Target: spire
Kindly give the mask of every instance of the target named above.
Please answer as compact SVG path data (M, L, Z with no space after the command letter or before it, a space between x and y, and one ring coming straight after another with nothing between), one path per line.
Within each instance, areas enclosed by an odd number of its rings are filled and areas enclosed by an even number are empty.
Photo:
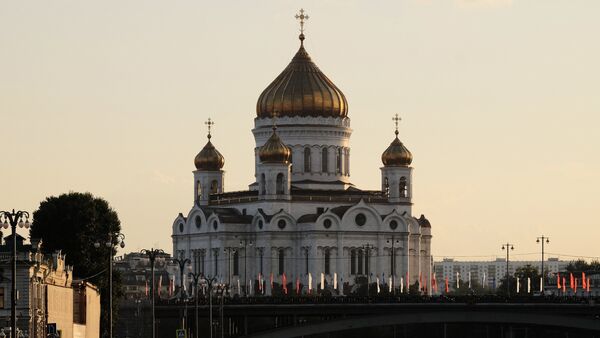
M299 22L300 24L300 33L299 38L301 42L301 45L303 45L303 42L305 38L304 33L304 26L305 20L307 20L310 18L309 17L301 7L299 14L296 14L295 17Z

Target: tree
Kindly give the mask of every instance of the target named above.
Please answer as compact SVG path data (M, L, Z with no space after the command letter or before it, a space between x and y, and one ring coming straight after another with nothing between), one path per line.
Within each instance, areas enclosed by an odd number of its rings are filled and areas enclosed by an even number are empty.
M117 213L111 208L106 200L95 197L89 193L81 193L71 192L57 197L53 196L40 203L39 209L34 212L33 216L34 220L30 230L30 238L42 239L42 249L44 253L51 254L59 250L66 255L66 263L73 266L75 279L86 279L96 285L101 293L101 332L107 332L109 323L108 312L108 304L109 280L107 270L112 255L116 254L116 237L108 235L120 232L121 228ZM121 279L118 271L113 271L113 317L116 317L119 297L123 294L121 288ZM113 245L112 249L105 244L112 238ZM94 247L95 242L102 243L99 248Z
M529 265L524 266L516 269L514 275L509 277L509 281L510 295L517 295L516 288L517 284L516 279L519 278L520 287L519 294L527 294L527 279L530 278L532 290L539 290L539 286L541 275L536 267ZM497 293L500 295L506 295L506 288L507 290L506 281L506 277L502 279L500 284L497 289Z
M582 272L587 272L585 273L594 272L600 272L600 262L596 260L589 263L588 264L585 260L579 259L580 260L572 261L567 265L566 269L567 271L575 274L579 274Z

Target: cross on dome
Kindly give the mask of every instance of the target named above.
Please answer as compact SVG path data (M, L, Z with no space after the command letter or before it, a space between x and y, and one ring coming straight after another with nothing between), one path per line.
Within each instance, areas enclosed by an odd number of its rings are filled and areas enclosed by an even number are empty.
M215 124L214 121L212 121L210 117L209 117L207 121L204 123L207 127L208 131L208 136L207 136L210 140L211 136L211 127Z
M300 31L301 33L299 37L302 43L304 39L304 26L305 20L307 20L310 18L309 17L301 7L299 14L296 14L295 17L299 22L300 24Z
M401 122L401 119L398 114L394 114L396 115L391 119L395 122L395 131L396 137L399 133L398 128L400 127L398 127L400 120Z

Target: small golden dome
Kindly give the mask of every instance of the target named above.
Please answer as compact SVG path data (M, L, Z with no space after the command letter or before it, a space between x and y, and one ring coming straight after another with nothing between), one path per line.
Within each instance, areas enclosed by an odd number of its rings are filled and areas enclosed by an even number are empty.
M398 137L398 132L396 129L396 136L388 148L383 152L382 157L382 161L385 166L407 166L411 164L412 160L412 155L410 151L405 147Z
M298 51L289 64L283 71L260 95L257 104L257 118L269 118L274 112L278 112L280 116L312 116L335 117L347 117L348 103L343 93L328 77L323 74L303 47L304 34L300 34L300 39L302 43Z
M259 158L262 163L282 163L286 164L289 163L291 156L291 150L283 143L279 137L276 132L276 127L273 127L273 132L271 136L259 150Z
M221 154L213 145L210 140L212 136L209 134L207 143L204 147L196 156L194 162L197 170L202 171L218 171L222 169L224 165L224 158Z

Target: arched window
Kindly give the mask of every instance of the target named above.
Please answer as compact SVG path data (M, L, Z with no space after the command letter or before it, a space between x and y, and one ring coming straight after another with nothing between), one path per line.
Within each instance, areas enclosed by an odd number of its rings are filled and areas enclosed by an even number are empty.
M216 194L218 191L218 182L217 180L213 180L211 183L210 192L212 194Z
M384 193L386 197L389 197L389 182L387 177L385 177L384 180Z
M324 250L324 273L326 274L330 274L330 248L329 250L328 248Z
M239 253L238 251L234 251L233 256L233 275L239 275Z
M281 173L279 173L276 178L276 194L284 194L284 175Z
M261 195L265 195L266 193L266 184L265 173L261 174L260 183L259 182L260 188L260 193Z
M338 148L336 152L336 171L337 173L341 173L342 171L342 148Z
M327 173L328 171L328 147L327 149L326 147L322 149L322 159L321 164L322 170L320 170L324 173Z
M399 186L399 191L400 197L408 197L407 182L407 181L405 177L401 177L400 179Z
M311 149L308 147L307 146L304 150L304 172L308 172L307 173L311 172Z
M197 195L196 196L197 200L200 200L202 196L202 193L201 184L199 180L196 183L196 191Z
M285 271L285 264L284 266L285 260L285 253L284 249L279 249L278 252L278 261L279 275L282 275Z

